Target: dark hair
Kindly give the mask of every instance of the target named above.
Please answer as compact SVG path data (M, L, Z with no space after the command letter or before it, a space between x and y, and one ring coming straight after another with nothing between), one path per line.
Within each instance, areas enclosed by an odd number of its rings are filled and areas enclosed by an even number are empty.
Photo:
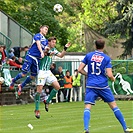
M75 69L74 72L77 72L78 70L79 69Z
M70 72L69 70L66 70L66 74L67 72L71 73Z
M55 67L53 68L56 68L56 64L54 63L51 64Z
M21 47L21 51L23 51L27 48L30 48L27 46L23 46L25 47Z
M16 57L14 56L10 58L13 60L16 60Z
M56 37L49 37L48 40L49 43L51 40L56 40Z
M25 46L24 49L29 48L28 46Z
M96 49L103 49L105 44L105 41L103 39L99 39L95 41Z
M40 29L45 27L49 28L49 26L47 25L43 25L39 27L41 28Z

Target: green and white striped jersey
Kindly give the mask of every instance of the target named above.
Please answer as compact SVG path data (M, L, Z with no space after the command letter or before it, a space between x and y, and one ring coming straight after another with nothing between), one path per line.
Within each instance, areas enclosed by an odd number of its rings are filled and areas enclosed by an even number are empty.
M43 56L45 57L40 60L39 70L42 70L46 71L50 69L50 66L52 62L52 56L56 55L60 52L55 48L51 48L53 49L50 49L48 53L52 53L50 52L55 53L49 56Z

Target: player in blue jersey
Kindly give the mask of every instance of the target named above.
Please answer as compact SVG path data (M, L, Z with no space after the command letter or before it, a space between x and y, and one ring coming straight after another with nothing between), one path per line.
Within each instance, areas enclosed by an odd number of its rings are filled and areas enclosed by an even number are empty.
M111 61L110 57L103 53L104 45L105 45L105 41L101 39L98 39L95 43L96 47L96 51L88 53L87 53L85 57L82 61L78 69L78 71L82 74L87 76L86 89L85 97L85 101L84 118L84 133L89 133L90 114L90 112L92 105L95 105L95 100L99 97L100 97L105 101L103 102L107 102L110 107L114 113L114 114L122 126L125 133L128 133L133 132L133 129L131 129L127 128L124 118L119 108L118 108L113 95L108 85L108 78L113 81L115 81L115 79L112 73L112 70ZM87 73L84 68L87 66Z
M44 57L44 51L48 43L48 41L45 37L46 33L47 35L48 29L49 27L46 25L44 25L40 27L40 33L35 34L33 38L31 47L28 52L25 58L24 64L23 64L22 68L22 72L18 74L15 78L12 79L12 83L10 85L10 89L13 89L14 85L15 82L19 79L25 77L28 72L31 72L31 75L26 78L22 83L18 85L18 95L21 95L22 88L28 83L36 77L39 69L38 68L39 62L40 64L40 59Z

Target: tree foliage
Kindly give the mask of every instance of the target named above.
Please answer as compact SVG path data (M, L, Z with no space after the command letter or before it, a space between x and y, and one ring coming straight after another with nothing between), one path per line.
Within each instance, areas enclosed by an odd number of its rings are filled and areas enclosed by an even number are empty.
M46 24L50 26L48 36L55 36L59 39L58 44L62 44L62 47L69 40L72 44L72 48L71 46L70 51L80 52L84 52L86 51L86 47L84 41L83 28L83 24L81 23L85 23L95 30L109 38L113 39L114 41L117 39L124 38L125 42L123 43L123 47L125 50L122 56L131 55L132 50L133 46L133 19L132 21L133 13L133 5L132 0L83 0L85 1L79 0L55 0L57 1L51 0L52 1L42 0L1 0L0 3L0 8L12 17L22 25L31 31L33 34L37 32L40 25ZM53 11L53 7L56 3L60 3L63 7L64 8L62 13L56 13ZM60 45L56 45L60 49Z
M124 42L122 47L125 49L122 55L122 57L124 57L128 55L132 56L133 40L133 29L132 31L133 27L133 4L132 0L118 0L120 1L113 0L116 2L115 7L116 10L118 15L113 18L110 22L108 22L105 28L105 32L104 33L109 36L110 34L110 36L119 35L119 37L124 39L126 41Z
M49 27L49 32L48 36L56 36L58 39L60 44L65 45L67 41L68 35L67 29L66 31L64 26L64 28L60 25L59 21L56 20L55 16L60 15L53 11L53 6L57 3L59 3L63 5L63 1L59 0L55 1L34 0L25 0L21 1L15 0L4 0L0 2L0 5L1 9L11 16L22 25L31 31L33 34L38 32L40 26L43 25L48 25Z
M116 17L117 13L116 11L115 11L113 2L109 2L108 0L104 0L98 1L100 0L95 0L87 1L89 0L84 0L84 3L83 1L82 6L84 10L84 12L81 19L92 28L95 30L102 32L102 30L105 26L106 22L107 22L113 19L115 15Z
M110 0L104 0L100 1L96 0L87 1L89 0L84 0L83 4L82 2L82 7L83 7L85 11L83 15L82 16L82 20L83 20L92 28L98 31L102 34L109 38L113 39L114 41L117 39L121 39L121 38L125 39L125 41L122 46L125 50L122 55L123 56L131 55L133 46L133 30L130 29L133 29L133 19L132 21L133 13L133 4L132 0ZM131 25L132 23L132 27Z

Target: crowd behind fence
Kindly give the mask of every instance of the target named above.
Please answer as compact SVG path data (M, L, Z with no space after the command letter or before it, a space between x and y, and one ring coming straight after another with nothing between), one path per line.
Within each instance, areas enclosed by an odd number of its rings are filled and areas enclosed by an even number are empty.
M131 60L113 60L112 63L114 76L116 77L116 81L114 82L109 81L109 85L112 91L115 96L116 99L126 99L130 100L133 99L133 65L133 61ZM57 68L61 66L63 68L63 72L65 76L65 72L68 70L70 71L70 75L73 76L74 74L74 70L77 69L80 63L80 61L60 61L54 60L55 65L56 63ZM85 80L85 76L81 75L81 84L79 92L79 101L82 101L84 99L85 87L86 82ZM26 86L25 91L28 91L27 95L30 96L30 92L29 91L32 89L36 89L36 81L32 81L34 82ZM16 70L16 67L10 66L11 77L15 77L21 70L21 68L20 68ZM5 89L7 90L4 92L3 91L3 95L5 95L5 93L11 92L8 88L8 86L6 86L3 84L1 85L3 86L2 89L6 88ZM71 90L72 91L71 96L70 102L74 101L73 98L73 91ZM61 92L61 101L63 101L64 100L63 95ZM0 76L3 77L4 77L4 74L1 70ZM58 102L58 95L56 98L56 102ZM23 82L21 81L25 79L20 79L22 80L18 82ZM13 91L15 97L15 90L14 92ZM2 92L1 94L2 96Z

